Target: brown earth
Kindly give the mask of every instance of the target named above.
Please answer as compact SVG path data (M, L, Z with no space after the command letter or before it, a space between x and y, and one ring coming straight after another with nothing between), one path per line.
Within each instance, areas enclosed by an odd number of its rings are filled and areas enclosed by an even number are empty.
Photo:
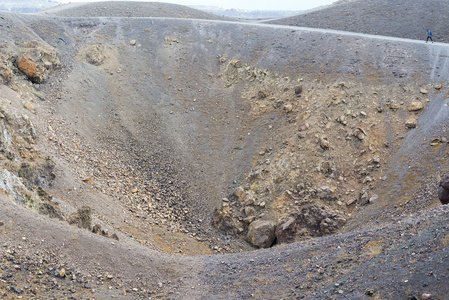
M443 299L448 292L444 277L447 271L447 206L440 206L436 195L440 176L447 171L447 72L445 67L449 49L445 44L426 45L419 42L349 33L230 22L167 18L136 18L115 16L115 11L138 11L150 17L156 4L109 3L58 7L59 17L1 13L1 75L4 83L0 86L1 196L0 224L1 246L0 295L9 298L109 298L218 299L277 298L344 299L421 297L429 292L436 299ZM37 69L45 70L45 80L34 80L19 67L22 53L30 53ZM94 6L111 18L81 17ZM314 41L306 40L313 33Z

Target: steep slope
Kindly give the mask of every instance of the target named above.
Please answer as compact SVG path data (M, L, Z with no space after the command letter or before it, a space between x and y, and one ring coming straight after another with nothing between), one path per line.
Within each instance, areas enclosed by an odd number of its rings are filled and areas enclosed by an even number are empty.
M365 1L359 0L354 0L350 1L339 1L332 5L322 8L300 14L296 16L266 21L266 23L284 25L342 30L346 31L414 39L425 40L427 36L426 29L431 29L434 34L434 39L439 42L445 42L449 41L449 31L446 25L449 14L449 5L447 1L435 0L426 1L412 0L369 0Z

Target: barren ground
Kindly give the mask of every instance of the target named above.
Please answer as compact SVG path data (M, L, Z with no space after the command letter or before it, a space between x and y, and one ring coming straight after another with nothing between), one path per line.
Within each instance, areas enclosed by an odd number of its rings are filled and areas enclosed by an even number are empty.
M441 206L436 193L440 177L447 171L448 143L447 59L449 48L445 43L426 44L422 41L331 30L213 20L211 15L168 4L108 3L64 6L35 15L0 13L0 105L0 202L0 297L7 299L23 298L172 299L401 299L431 294L433 299L445 299L448 294L448 206ZM250 235L257 222L265 222L276 228L276 237L266 246L257 245ZM293 217L302 222L288 228Z

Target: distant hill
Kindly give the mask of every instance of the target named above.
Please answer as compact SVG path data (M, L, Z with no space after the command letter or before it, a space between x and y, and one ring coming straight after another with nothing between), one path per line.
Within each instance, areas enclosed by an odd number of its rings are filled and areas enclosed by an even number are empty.
M149 2L136 2L108 1L106 2L84 3L77 3L64 5L49 9L41 12L47 14L51 14L63 17L157 17L180 18L205 19L220 20L230 20L227 18L185 6L167 3ZM126 10L122 8L126 6Z
M261 19L276 18L280 18L292 16L297 14L302 11L292 11L270 10L253 10L231 9L224 9L219 7L205 6L191 6L191 7L211 13L222 16L234 18L245 19Z
M0 11L11 11L25 13L31 13L39 11L43 9L55 6L59 4L58 2L50 0L0 0Z
M430 28L433 32L436 41L443 42L449 41L449 29L447 25L449 16L449 1L437 0L407 0L354 0L352 1L340 1L332 5L324 7L320 9L312 10L295 16L274 20L265 21L266 23L275 24L340 30L414 39L426 39L426 29Z

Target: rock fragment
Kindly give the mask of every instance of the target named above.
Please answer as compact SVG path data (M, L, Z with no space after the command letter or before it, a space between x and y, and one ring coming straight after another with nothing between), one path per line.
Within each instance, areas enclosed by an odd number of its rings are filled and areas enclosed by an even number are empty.
M411 111L418 111L422 109L423 109L424 106L422 102L418 101L413 101L413 103L412 101L408 107L408 110Z
M420 88L420 93L423 94L428 94L428 91L426 89L422 88L421 90Z
M328 137L321 137L319 141L320 145L321 148L325 150L328 149L329 149L330 144L328 139L326 138Z
M301 97L302 91L303 91L303 87L301 86L296 86L295 89L295 93L296 97Z
M411 118L407 120L405 124L406 127L410 129L413 129L417 127L417 120L415 118Z

